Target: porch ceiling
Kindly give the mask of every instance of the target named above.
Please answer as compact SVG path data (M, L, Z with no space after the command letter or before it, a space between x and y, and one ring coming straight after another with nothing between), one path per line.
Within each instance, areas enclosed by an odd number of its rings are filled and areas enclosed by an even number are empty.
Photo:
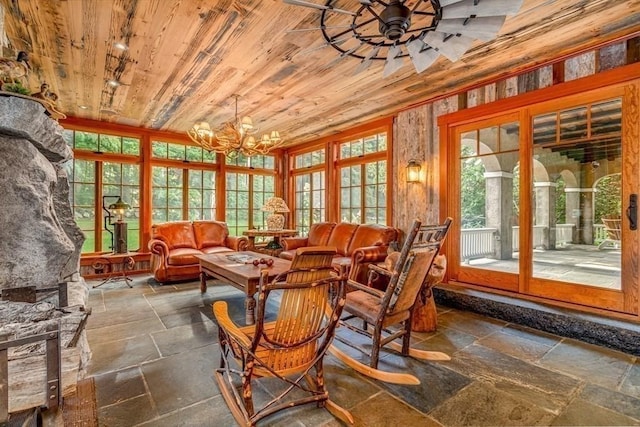
M30 83L33 92L45 80L59 96L59 107L66 115L148 128L184 133L195 121L207 120L214 125L233 118L233 94L240 94L239 114L252 116L257 126L266 131L277 129L290 144L305 142L362 123L390 115L413 104L555 58L601 42L640 31L640 1L600 0L560 1L526 0L516 16L508 17L498 37L490 42L476 42L459 61L453 63L442 57L422 74L417 74L408 60L399 71L383 79L381 60L363 73L353 75L359 60L348 57L328 66L339 55L331 46L308 51L323 44L319 31L287 33L287 30L318 26L320 14L317 10L287 5L280 0L129 0L1 0L5 10L4 25L10 44L4 51L6 57L23 50L29 52L32 68ZM113 42L126 41L130 49L121 51L114 48ZM123 84L112 88L107 82L116 76ZM342 5L357 0L341 0Z

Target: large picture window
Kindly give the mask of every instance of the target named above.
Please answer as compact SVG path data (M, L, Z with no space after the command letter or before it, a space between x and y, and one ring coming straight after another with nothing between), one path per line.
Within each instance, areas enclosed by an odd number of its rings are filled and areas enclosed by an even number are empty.
M111 234L104 229L105 207L116 201L119 196L132 207L125 214L129 250L137 250L140 246L140 168L139 163L140 141L136 138L101 134L83 131L65 130L63 136L67 144L75 150L75 159L66 165L70 183L70 200L75 220L85 236L85 241L82 249L82 253L93 253L108 252L112 250ZM108 153L108 160L104 160L100 156Z
M339 147L339 164L338 162L340 201L339 220L344 222L359 223L372 223L387 224L387 162L386 158L387 142L387 136L384 132L341 143Z

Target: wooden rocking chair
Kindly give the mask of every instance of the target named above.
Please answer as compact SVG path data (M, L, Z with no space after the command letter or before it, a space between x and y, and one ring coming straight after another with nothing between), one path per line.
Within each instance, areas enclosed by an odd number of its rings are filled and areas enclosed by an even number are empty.
M256 324L239 328L229 317L226 303L222 301L214 303L213 311L219 325L221 356L220 368L216 370L216 378L222 394L236 421L241 425L252 426L261 419L281 410L304 404L315 403L320 407L325 407L336 417L349 425L353 425L353 418L349 412L330 401L323 377L323 358L332 340L345 301L344 294L345 276L344 272L337 273L331 266L332 259L336 252L335 248L321 247L298 248L290 270L276 277L269 284L267 271L263 270L260 281ZM284 391L258 409L254 408L252 385L255 379L262 377L278 378L285 383ZM266 306L269 299L280 302L276 321L265 322ZM229 358L234 358L240 369L231 369ZM284 397L294 390L305 392L296 394L296 399ZM315 367L315 376L309 373ZM234 378L240 380L240 384L234 383Z
M450 360L449 356L440 352L423 351L410 348L411 329L413 309L419 294L424 286L428 286L426 279L451 224L452 219L448 218L442 225L421 226L420 220L415 220L394 266L390 269L375 265L370 266L369 283L373 283L380 276L388 277L388 285L385 292L364 285L352 280L348 280L348 287L356 290L347 293L344 311L349 314L341 319L340 325L373 339L370 351L353 343L339 334L335 336L337 340L369 356L370 362L369 367L350 357L335 345L331 347L330 352L351 367L364 374L383 381L402 384L420 384L415 376L404 373L391 373L377 369L380 349L387 345L405 356L410 355L423 360ZM350 320L357 318L363 320L362 327ZM394 341L402 337L402 344Z

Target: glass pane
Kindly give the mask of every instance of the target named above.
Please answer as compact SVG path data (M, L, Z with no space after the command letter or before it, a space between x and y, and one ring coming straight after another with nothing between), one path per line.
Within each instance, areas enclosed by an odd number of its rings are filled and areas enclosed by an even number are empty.
M123 137L122 141L122 145L123 147L122 152L125 154L139 155L140 153L140 141L136 138L131 138Z
M518 259L513 254L512 245L517 237L518 205L516 201L518 190L517 181L514 177L518 159L518 152L513 150L502 154L499 150L502 134L498 134L498 125L460 134L460 216L461 220L460 241L460 263L478 268L515 273L519 271ZM477 134L480 139L479 144L480 150L484 155L475 152L476 144L473 139ZM509 129L513 134L518 135L517 125Z
M500 151L502 152L514 150L518 149L520 144L519 141L520 134L519 131L519 122L514 122L512 123L502 124L500 127Z
M168 152L168 148L167 143L163 142L153 141L152 144L152 157L157 158L167 158Z
M184 145L174 144L169 143L171 144L168 144L168 155L167 155L169 159L179 160L183 160L186 159L186 153L185 155L186 148Z
M94 133L78 131L75 132L75 149L94 151L98 151L98 135Z
M202 149L198 147L188 146L186 148L186 159L190 161L201 162L202 160Z
M99 135L99 151L103 152L114 153L119 153L122 151L121 142L121 137L117 136L105 135Z
M533 144L544 144L556 142L557 136L556 137L557 129L557 113L549 113L536 116L533 119Z
M534 181L531 191L533 224L531 230L533 242L533 277L621 291L621 233L620 220L622 208L621 102L618 98L591 106L591 123L585 106L560 112L562 139L559 144L535 147L532 162Z

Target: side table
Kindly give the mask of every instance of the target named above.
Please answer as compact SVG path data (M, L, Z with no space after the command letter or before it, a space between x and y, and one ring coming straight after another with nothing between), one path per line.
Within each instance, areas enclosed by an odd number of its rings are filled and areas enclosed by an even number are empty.
M100 257L95 260L92 266L95 270L101 270L108 269L109 274L103 281L92 287L96 288L110 282L122 280L126 283L129 288L133 288L129 282L133 281L127 274L127 270L133 270L135 263L134 256L138 253L130 252L125 253L114 253L101 255Z
M273 240L267 244L266 249L274 251L282 249L282 246L280 244L280 238L285 237L290 237L295 236L299 233L294 229L272 230L262 230L252 229L243 232L243 235L248 237L249 243L248 250L252 251L256 251L255 240L256 237L265 237L272 236Z

